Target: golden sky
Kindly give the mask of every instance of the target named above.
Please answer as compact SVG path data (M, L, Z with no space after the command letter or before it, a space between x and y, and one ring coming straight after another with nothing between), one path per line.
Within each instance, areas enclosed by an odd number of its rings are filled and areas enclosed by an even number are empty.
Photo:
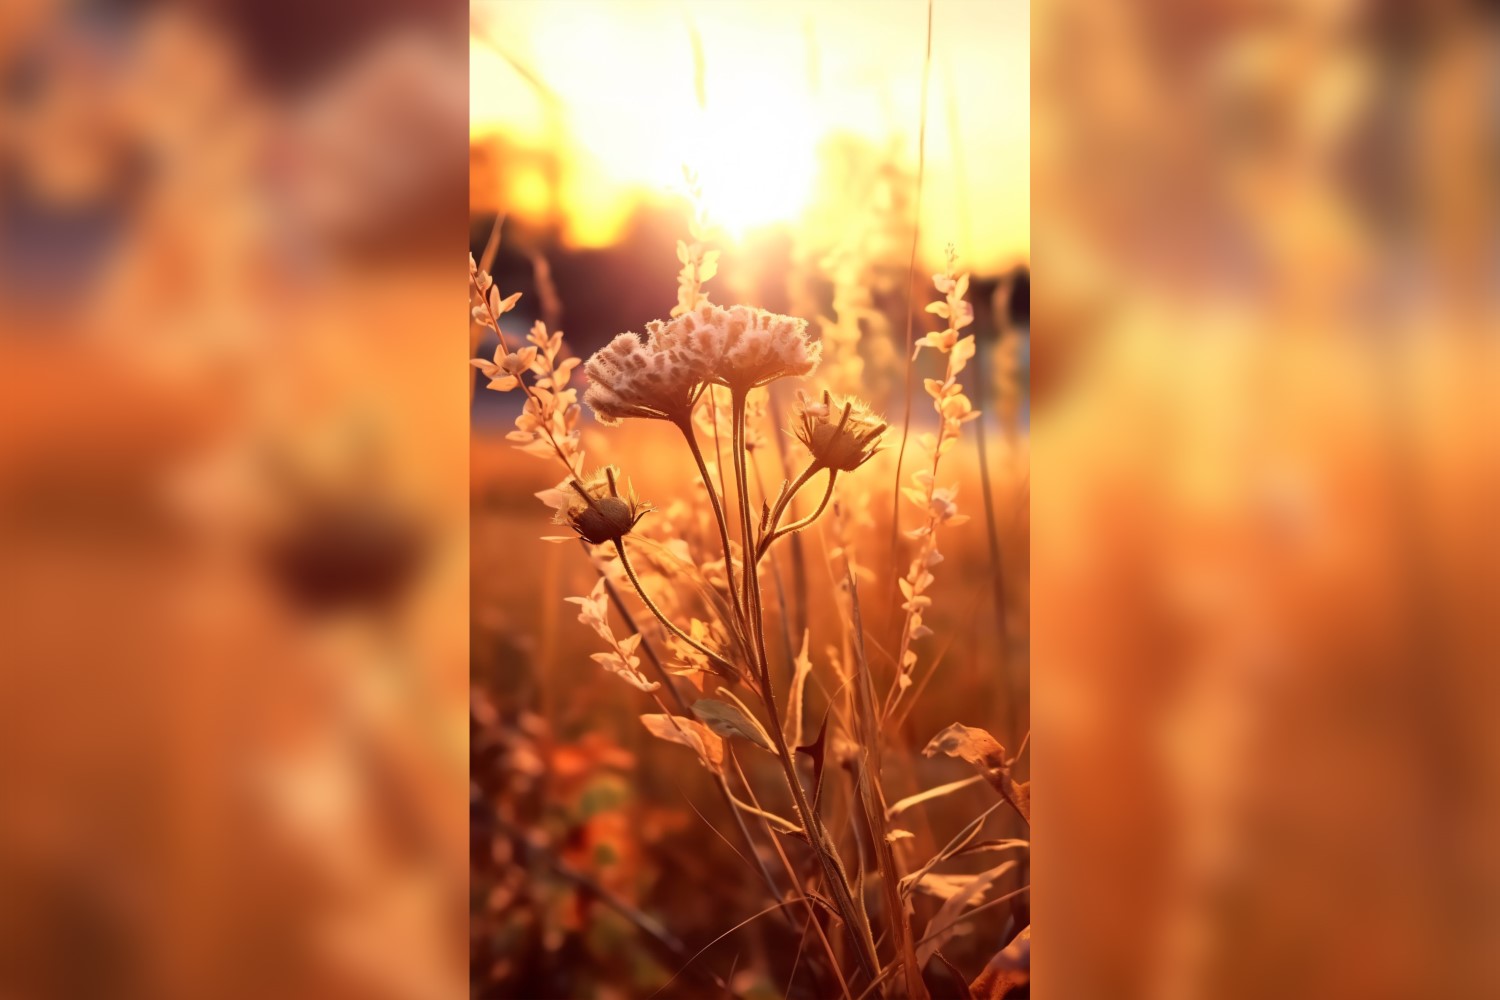
M701 173L709 212L733 234L798 216L810 195L817 142L832 130L857 132L884 145L892 139L915 165L927 8L920 0L791 3L778 0L480 0L473 5L474 38L471 43L471 132L476 138L499 132L526 149L566 148L571 181L562 198L568 213L583 217L573 233L581 242L604 242L636 194L680 191L684 163ZM954 242L968 265L982 271L1003 267L1029 257L1029 8L1025 0L936 0L928 110L922 239L924 257L940 260L943 245ZM701 41L704 106L700 107L696 86L694 32ZM547 183L539 176L521 179L522 190Z

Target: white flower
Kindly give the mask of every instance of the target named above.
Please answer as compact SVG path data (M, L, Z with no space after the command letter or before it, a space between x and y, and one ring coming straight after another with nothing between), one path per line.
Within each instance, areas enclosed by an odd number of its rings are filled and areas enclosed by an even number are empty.
M819 361L820 345L808 341L806 321L743 306L728 309L706 304L665 322L648 323L646 339L635 333L622 333L590 358L584 369L591 383L584 398L600 421L610 425L628 417L664 419L680 423L690 419L693 404L704 383L716 382L742 392L782 377L811 374Z

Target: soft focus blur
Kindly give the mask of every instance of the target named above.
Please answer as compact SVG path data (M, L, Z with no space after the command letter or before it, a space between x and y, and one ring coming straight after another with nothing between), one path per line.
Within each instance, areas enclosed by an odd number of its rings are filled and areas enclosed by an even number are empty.
M466 380L461 367L465 238L466 12L462 4L393 0L309 5L223 2L199 5L9 2L0 9L0 681L0 994L9 997L457 997L465 993L466 783Z
M1496 286L1496 26L1490 8L1460 4L1153 2L1133 5L1052 0L1034 5L1033 156L1038 280L1034 372L1034 670L1038 996L1075 998L1500 997L1500 689Z
M570 247L612 247L627 235L640 210L680 193L684 164L700 174L708 214L735 239L781 226L817 226L831 214L831 196L864 196L861 209L875 215L885 194L861 177L848 177L850 159L891 160L914 172L921 111L926 4L909 0L803 3L776 0L693 3L680 0L576 0L562 5L532 0L475 3L470 57L475 208L503 211L525 226L551 225ZM1029 41L1027 4L1003 0L949 0L933 21L921 250L925 259L941 264L946 243L958 243L968 268L992 273L1023 259L1029 246L1028 106L1023 81Z

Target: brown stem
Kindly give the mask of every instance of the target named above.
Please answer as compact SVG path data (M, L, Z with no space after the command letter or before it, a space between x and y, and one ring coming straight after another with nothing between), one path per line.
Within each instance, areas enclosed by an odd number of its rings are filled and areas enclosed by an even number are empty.
M772 898L781 899L782 895L759 851L724 775L716 772L714 776L716 785L743 838ZM667 673L652 643L642 634L641 649L661 680L665 690L669 692L682 715L688 716L690 711L686 701ZM588 552L588 546L580 541L598 571L613 605L632 634L641 634L632 614L626 605L618 589Z
M832 497L836 478L837 471L830 468L826 490L816 509L808 516L778 529L775 527L776 519L772 518L772 530L761 540L756 558L763 556L773 543L780 538L809 526L821 517Z
M675 423L686 440L697 466L707 492L719 531L725 560L725 569L732 606L737 613L742 613L734 575L734 564L727 520L721 500L713 485L702 451L691 428L690 419Z
M800 820L822 869L823 880L857 945L856 952L864 972L872 977L878 975L880 964L871 930L862 908L856 906L843 868L817 814L809 804L786 739L771 680L762 619L758 581L754 559L745 559L744 581L746 604L752 633L756 672L768 718L768 729ZM746 396L744 390L732 390L735 473L740 506L745 552L754 552L753 526L750 520L744 443Z
M774 533L781 517L793 498L816 473L818 468L815 462L808 465L782 494L778 499L770 514L766 530L768 534ZM762 549L768 544L763 538L760 544Z
M700 643L671 622L646 593L627 555L622 539L615 539L614 544L627 575L642 601L664 627L672 634L706 656L732 670L733 666L726 658Z

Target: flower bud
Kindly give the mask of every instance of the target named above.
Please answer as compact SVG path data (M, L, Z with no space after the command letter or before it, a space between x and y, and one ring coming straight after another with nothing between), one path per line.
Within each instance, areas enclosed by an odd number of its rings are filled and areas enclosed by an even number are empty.
M614 467L608 467L582 480L572 479L563 487L573 492L568 501L558 512L556 522L570 526L578 535L591 544L617 542L630 532L641 517L652 509L650 505L638 501L627 487L625 494L621 495Z

